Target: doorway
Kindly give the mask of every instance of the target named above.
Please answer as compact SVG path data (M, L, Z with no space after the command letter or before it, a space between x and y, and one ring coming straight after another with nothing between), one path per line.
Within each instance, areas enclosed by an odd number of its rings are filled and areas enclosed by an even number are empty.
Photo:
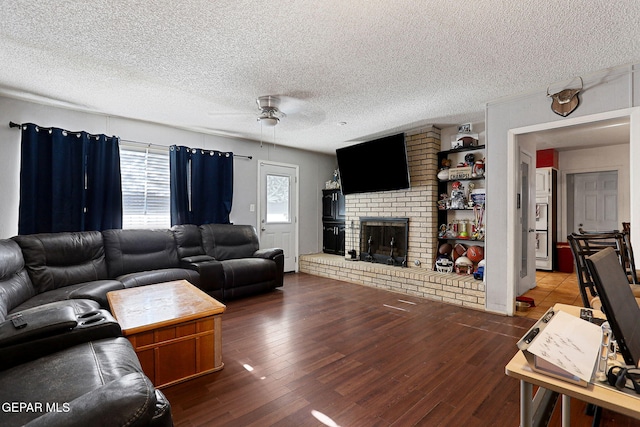
M258 186L260 194L258 201L258 222L261 248L282 248L284 253L284 272L298 271L298 213L299 209L298 200L298 180L299 166L265 161L259 161Z
M616 132L623 128L626 141L626 159L634 159L636 155L634 145L628 142L634 140L634 134L640 135L640 107L614 111L518 128L509 130L507 140L507 168L509 179L508 192L511 196L506 198L507 218L507 248L513 248L506 251L506 276L512 285L507 287L506 298L506 314L513 315L515 311L515 299L520 288L520 267L522 263L521 253L518 249L522 247L522 235L517 212L517 195L520 190L519 175L520 158L519 154L523 146L532 151L553 148L564 150L593 147L603 149L606 144L616 144L613 139L605 136L609 132ZM619 186L624 185L628 191L637 173L632 163L627 169L618 169L619 198L618 205L630 206L623 217L618 211L618 220L637 217L633 204L634 196ZM558 238L563 237L562 241L566 241L567 229L567 215L566 172L560 175L562 191L560 205L562 222ZM603 167L591 167L586 170L584 159L576 157L567 169L567 173L601 171ZM632 227L632 242L640 235L640 231L635 232ZM551 141L548 137L556 134L562 137ZM535 246L534 251L530 256L535 258ZM535 179L529 184L535 186ZM535 205L535 197L531 200Z

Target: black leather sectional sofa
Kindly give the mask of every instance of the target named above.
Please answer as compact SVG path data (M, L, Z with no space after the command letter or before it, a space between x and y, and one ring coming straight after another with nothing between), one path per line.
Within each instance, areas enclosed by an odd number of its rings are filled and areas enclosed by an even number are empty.
M201 226L181 225L168 230L109 230L101 232L78 232L26 235L0 240L0 406L0 426L25 425L34 426L139 425L172 426L170 403L143 373L134 351L127 339L122 337L120 327L109 311L106 295L108 291L168 281L185 279L222 301L272 290L283 285L284 254L281 249L260 249L257 235L253 226L209 224Z

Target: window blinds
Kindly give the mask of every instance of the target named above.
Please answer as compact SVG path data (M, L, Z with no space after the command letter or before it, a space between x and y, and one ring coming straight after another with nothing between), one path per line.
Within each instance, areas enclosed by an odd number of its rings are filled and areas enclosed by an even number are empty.
M120 148L122 183L123 211L123 229L142 228L170 228L170 179L169 156L168 147L166 150L121 144Z

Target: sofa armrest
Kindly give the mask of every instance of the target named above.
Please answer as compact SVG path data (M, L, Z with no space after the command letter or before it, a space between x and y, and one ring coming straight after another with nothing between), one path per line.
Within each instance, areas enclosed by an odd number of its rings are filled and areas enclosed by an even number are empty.
M78 344L98 339L122 336L121 327L108 311L100 309L78 314L74 310L72 306L62 307L57 303L51 307L43 306L36 307L22 311L23 318L28 324L22 328L16 329L11 320L16 314L12 315L0 325L0 366L4 369L53 353Z
M282 287L284 283L284 251L279 248L266 248L257 250L253 255L254 258L262 258L272 260L276 265L276 278L274 284L274 288Z
M253 257L269 259L274 259L279 255L283 255L283 250L279 248L267 248L263 249L260 249L254 252Z
M189 256L181 258L181 265L192 263L199 263L209 261L214 261L215 259L214 257L207 255L192 255L194 256Z
M157 397L154 387L149 380L142 372L137 373L131 373L95 389L69 402L59 402L59 410L48 412L25 425L30 427L43 426L49 427L56 426L92 426L105 425L107 419L109 425L145 426L150 424L156 412Z
M54 310L45 311L37 313L28 310L24 313L17 313L9 316L4 322L0 323L0 348L5 347L40 338L44 336L55 335L66 332L77 326L78 322L74 311L72 307L65 307ZM14 320L22 317L23 326L18 327L14 326Z
M223 299L223 290L225 279L223 267L221 262L209 257L209 259L202 258L190 261L188 260L194 257L189 257L181 259L181 267L193 270L199 273L200 279L199 288L201 289L215 298L221 300Z

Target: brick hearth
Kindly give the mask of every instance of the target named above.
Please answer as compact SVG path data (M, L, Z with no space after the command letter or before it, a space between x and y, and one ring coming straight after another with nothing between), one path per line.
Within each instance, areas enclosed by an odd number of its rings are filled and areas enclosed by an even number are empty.
M341 256L325 254L312 254L300 256L300 271L314 275L387 290L481 310L485 309L485 294L484 283L467 275L460 275L452 273L440 273L436 271L418 268L391 267L383 264L375 264L362 261L350 261Z

